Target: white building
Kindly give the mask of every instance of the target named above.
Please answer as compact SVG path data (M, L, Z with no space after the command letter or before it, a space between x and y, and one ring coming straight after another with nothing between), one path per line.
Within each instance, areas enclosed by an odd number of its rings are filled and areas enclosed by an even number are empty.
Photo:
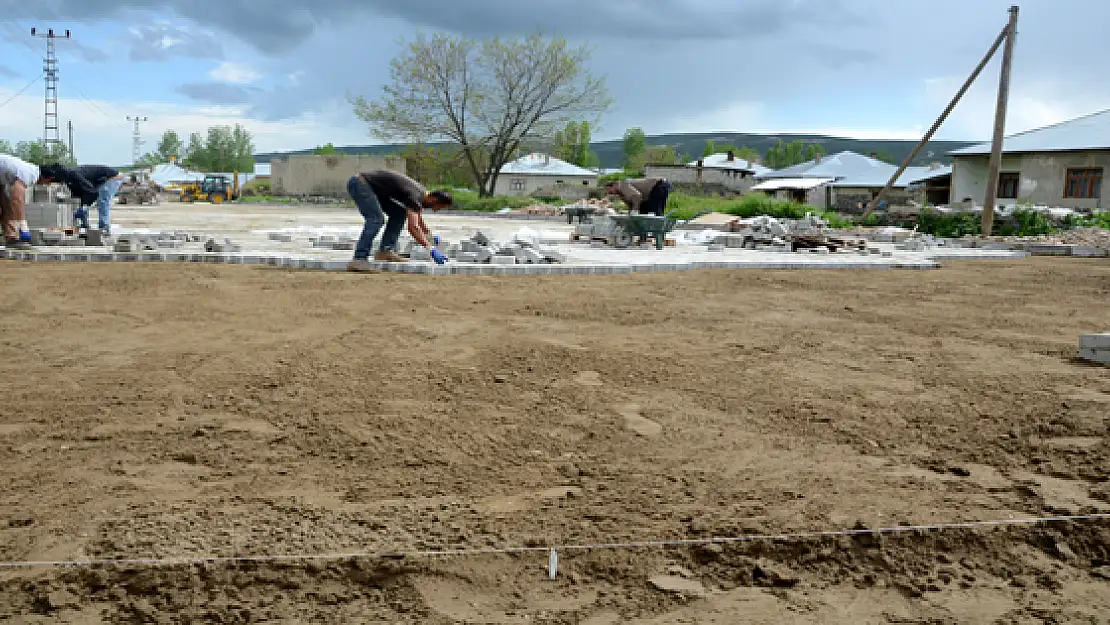
M586 196L588 190L597 186L599 175L597 171L586 169L542 153L532 153L504 165L500 171L493 192L497 195L527 196L531 195Z
M774 171L755 162L737 158L733 152L729 152L714 154L680 165L648 164L645 168L645 176L651 178L665 178L675 184L696 186L709 190L715 189L740 193L746 192L755 184L757 177Z
M1068 121L1012 135L1004 139L997 197L999 206L1012 206L1020 202L1046 206L1076 209L1106 209L1110 203L1110 193L1103 184L1104 173L1110 166L1110 109ZM969 200L976 206L981 206L985 198L991 143L987 142L953 151L952 200L958 202Z
M752 191L761 191L780 198L803 202L822 209L848 213L862 211L886 185L899 167L848 150L829 156L822 156L810 161L760 175L761 182L752 187ZM887 200L889 206L905 205L911 200L922 201L924 197L910 187L927 179L947 173L943 167L908 167L897 180Z

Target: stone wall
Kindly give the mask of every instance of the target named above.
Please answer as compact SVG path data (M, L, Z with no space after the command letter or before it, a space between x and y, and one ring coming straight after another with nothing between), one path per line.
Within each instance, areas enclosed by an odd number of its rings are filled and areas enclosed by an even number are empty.
M347 193L346 187L351 176L376 169L386 169L406 174L406 165L404 157L392 156L319 155L290 155L271 159L271 192L276 195L305 196L345 197Z
M720 189L742 194L750 190L756 183L754 177L742 171L717 168L701 168L679 165L647 165L645 169L645 177L654 178L666 178L677 186L684 188L690 185L695 187L704 186L707 190Z
M827 210L848 214L861 213L865 210L868 203L880 192L881 188L865 187L861 188L845 187L832 187L830 195L830 201ZM921 203L923 199L923 193L894 188L888 193L885 199L887 206L892 207L910 206L911 201ZM862 204L864 208L858 208Z

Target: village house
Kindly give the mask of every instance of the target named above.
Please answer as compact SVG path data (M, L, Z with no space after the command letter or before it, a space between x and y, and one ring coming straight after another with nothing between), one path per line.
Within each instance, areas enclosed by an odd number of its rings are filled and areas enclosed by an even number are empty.
M1110 199L1102 183L1105 170L1110 166L1110 109L1068 121L1012 135L1004 139L998 185L997 206L1009 207L1019 203L1084 210L1105 209ZM953 151L953 200L980 205L984 202L991 144L987 142Z
M572 198L585 197L591 188L597 187L599 176L597 171L583 168L546 154L532 153L505 164L500 170L494 191L495 195L524 196L547 195Z
M648 164L645 168L645 176L651 178L665 178L680 187L687 187L703 191L726 191L736 193L745 193L755 184L757 176L773 171L755 162L738 158L732 151L723 153L713 154L686 164Z

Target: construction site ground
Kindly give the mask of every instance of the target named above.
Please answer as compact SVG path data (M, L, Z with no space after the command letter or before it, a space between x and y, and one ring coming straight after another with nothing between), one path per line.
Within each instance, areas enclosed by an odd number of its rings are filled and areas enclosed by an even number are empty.
M0 620L13 623L202 622L581 623L1105 623L1110 610L1110 521L1098 520L1039 525L680 546L559 551L558 578L547 580L548 553L430 556L419 551L630 542L1110 512L1110 374L1075 358L1079 334L1106 331L1110 265L1098 259L1031 258L1019 260L949 261L937 272L698 270L614 276L464 276L364 275L203 264L0 262L3 402L0 413L0 560L8 562L98 559L409 552L403 557L0 569Z

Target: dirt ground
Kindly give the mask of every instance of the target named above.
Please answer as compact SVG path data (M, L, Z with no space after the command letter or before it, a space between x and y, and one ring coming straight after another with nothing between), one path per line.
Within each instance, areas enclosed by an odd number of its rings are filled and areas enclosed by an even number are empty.
M1076 259L950 263L939 271L706 271L617 276L496 277L361 275L240 266L0 263L0 367L6 399L0 410L0 558L4 561L409 551L696 538L1110 511L1110 370L1076 361L1078 334L1110 330L1110 263ZM0 569L0 620L16 623L200 622L585 623L1107 623L1110 612L1110 520L1062 524L656 548L561 551L558 579L546 580L547 554L381 557L332 560Z

